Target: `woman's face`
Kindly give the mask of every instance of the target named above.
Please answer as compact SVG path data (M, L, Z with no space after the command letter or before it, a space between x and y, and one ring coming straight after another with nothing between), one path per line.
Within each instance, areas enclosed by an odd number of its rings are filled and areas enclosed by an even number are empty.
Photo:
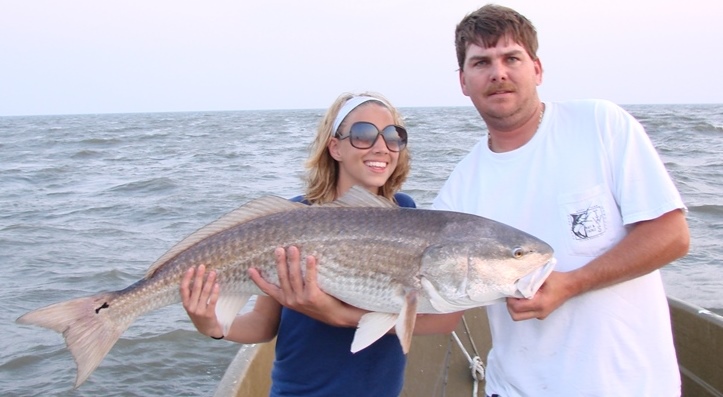
M334 138L329 142L328 149L331 155L339 164L339 174L337 184L337 196L341 195L356 184L377 195L380 187L384 185L396 168L400 152L393 152L388 149L382 136L379 136L373 146L367 149L360 149L353 147L349 138L345 139ZM344 137L349 134L349 130L354 123L362 121L371 123L380 131L386 127L395 123L391 112L384 106L374 102L367 102L354 109L345 119L339 130L340 135Z

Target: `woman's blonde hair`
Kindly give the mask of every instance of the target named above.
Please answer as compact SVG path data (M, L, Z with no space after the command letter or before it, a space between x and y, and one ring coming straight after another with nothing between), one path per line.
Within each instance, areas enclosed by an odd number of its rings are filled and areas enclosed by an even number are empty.
M329 154L328 145L337 132L332 130L334 121L344 103L354 96L366 96L378 99L381 101L368 101L359 106L367 106L371 105L382 106L388 109L391 113L395 124L404 126L404 121L400 113L381 94L370 92L365 92L360 94L345 93L339 96L327 111L318 126L316 136L310 147L310 155L306 163L307 173L305 180L307 188L305 194L307 202L314 204L332 202L336 197L337 186L339 171L339 163ZM380 189L379 195L394 201L394 194L399 191L410 171L410 157L409 152L406 148L399 152L398 164L390 177Z

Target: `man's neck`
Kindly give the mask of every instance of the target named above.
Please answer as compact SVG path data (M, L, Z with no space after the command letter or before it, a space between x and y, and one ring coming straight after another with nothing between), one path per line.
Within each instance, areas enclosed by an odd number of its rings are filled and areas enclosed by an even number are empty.
M520 148L530 141L537 131L544 115L545 106L543 102L539 102L536 108L523 124L518 127L506 129L502 128L495 128L494 123L487 122L488 130L488 146L491 151L498 153L508 152Z

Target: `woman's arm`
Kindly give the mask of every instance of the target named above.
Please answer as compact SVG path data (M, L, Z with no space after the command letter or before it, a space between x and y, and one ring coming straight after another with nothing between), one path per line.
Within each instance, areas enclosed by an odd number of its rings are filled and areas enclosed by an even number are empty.
M216 274L213 270L205 277L207 268L203 265L189 269L184 276L180 287L183 305L195 327L200 333L212 337L218 337L223 336L222 328L217 319L215 310L219 295L220 288L216 281ZM264 296L258 296L254 307L250 312L236 316L228 332L224 339L240 343L259 343L269 341L276 335L280 319L281 307L274 299ZM193 279L193 287L189 286Z

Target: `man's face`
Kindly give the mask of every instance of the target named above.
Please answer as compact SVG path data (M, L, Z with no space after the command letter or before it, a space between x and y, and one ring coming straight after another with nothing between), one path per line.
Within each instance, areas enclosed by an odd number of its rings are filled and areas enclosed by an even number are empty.
M470 98L477 109L486 120L501 120L515 121L515 116L524 117L525 110L536 105L538 101L536 87L542 82L542 68L539 59L533 60L527 52L524 47L508 38L503 37L498 42L496 46L487 48L472 44L468 45L465 61L463 67L460 71L460 83L464 94Z

